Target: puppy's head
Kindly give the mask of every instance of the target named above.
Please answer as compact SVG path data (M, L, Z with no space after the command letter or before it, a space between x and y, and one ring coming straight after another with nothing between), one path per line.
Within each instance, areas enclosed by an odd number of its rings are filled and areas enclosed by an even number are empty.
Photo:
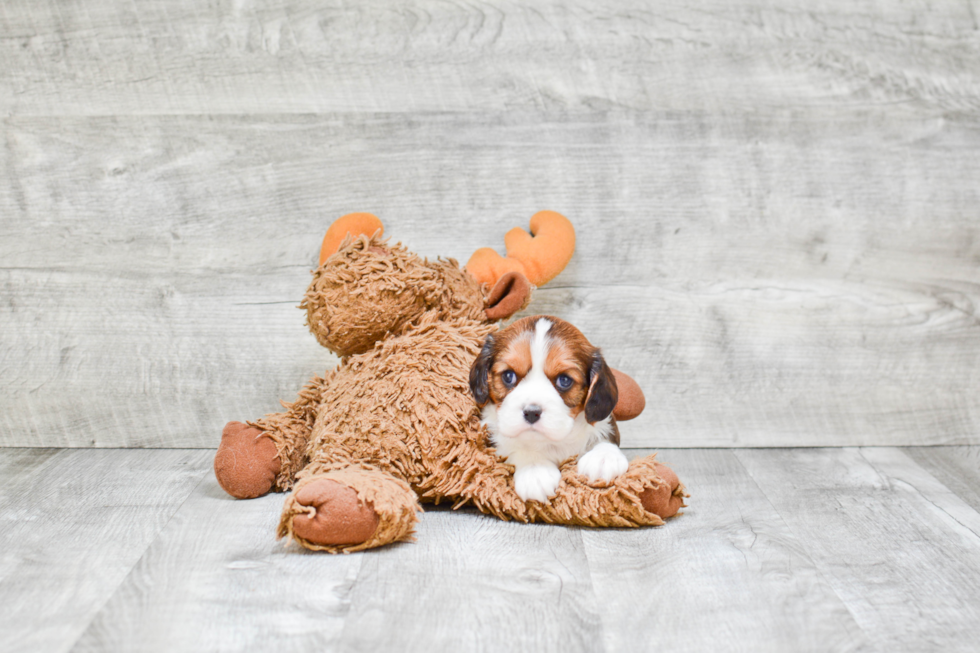
M604 420L611 414L618 398L615 378L599 351L571 324L552 316L532 316L517 321L505 329L487 337L481 352L470 371L470 386L478 405L490 407L496 433L505 437L527 436L558 442L570 433L576 421L583 419L591 424Z

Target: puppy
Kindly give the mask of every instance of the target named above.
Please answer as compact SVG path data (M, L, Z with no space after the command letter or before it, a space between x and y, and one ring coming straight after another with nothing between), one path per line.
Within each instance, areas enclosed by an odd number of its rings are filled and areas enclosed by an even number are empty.
M533 316L521 319L487 338L470 372L470 386L498 454L515 466L515 490L522 499L546 502L554 495L561 478L558 464L571 456L580 455L577 470L591 481L609 481L627 471L628 461L618 446L620 438L612 413L618 398L615 377L600 353L575 326L553 316Z

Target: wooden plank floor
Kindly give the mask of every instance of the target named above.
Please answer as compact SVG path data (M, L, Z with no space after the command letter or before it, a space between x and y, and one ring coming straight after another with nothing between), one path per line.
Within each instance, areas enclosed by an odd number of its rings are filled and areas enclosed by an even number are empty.
M980 447L695 450L663 450L660 458L674 465L693 493L687 513L657 530L593 530L506 523L466 510L432 509L422 517L417 542L343 557L311 553L273 539L283 495L236 502L222 492L212 476L210 451L0 449L0 639L4 651L449 650L675 651L974 650L980 607Z

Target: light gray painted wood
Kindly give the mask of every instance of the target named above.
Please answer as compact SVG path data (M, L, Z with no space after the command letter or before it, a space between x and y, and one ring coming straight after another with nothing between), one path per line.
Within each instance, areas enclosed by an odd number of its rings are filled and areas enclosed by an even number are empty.
M424 513L419 530L417 544L400 546L366 557L351 596L351 609L339 645L342 650L359 651L403 650L424 652L436 650L495 651L601 651L604 639L580 530L556 526L509 523L474 512L442 509Z
M0 452L0 476L11 495L5 497L7 501L11 501L14 492L18 491L19 486L30 482L32 478L47 466L52 459L63 455L60 449L35 449L3 448Z
M65 451L30 449L0 449L0 606L0 639L4 651L65 651L75 641L201 478L210 472L211 451Z
M402 544L364 554L340 556L313 553L274 541L274 530L283 496L274 495L251 501L232 501L209 477L189 499L74 647L74 651L236 651L287 647L293 650L531 650L561 642L566 650L596 650L598 622L579 532L573 529L519 526L465 511L434 510L425 514L415 544Z
M964 639L964 633L974 632L980 616L980 515L897 449L845 449L767 451L737 450L735 454L789 526L863 631L884 651L974 650L975 638Z
M224 2L44 3L16 0L0 6L0 180L0 446L214 447L222 423L268 412L336 359L315 345L296 309L324 227L345 211L371 209L383 217L391 234L422 253L465 258L541 208L560 209L578 225L581 245L569 269L539 294L530 311L555 313L576 323L647 391L648 410L622 433L627 447L980 444L980 319L980 160L980 44L975 3L852 3L665 2L403 3Z
M957 493L898 448L766 450L670 450L660 453L684 478L692 495L685 514L657 529L592 530L507 523L466 510L431 509L421 517L417 542L346 556L311 553L273 539L283 495L237 502L220 491L209 469L211 451L7 450L0 451L0 601L0 639L8 650L148 651L247 650L607 650L611 651L970 650L974 648L980 549L980 514ZM980 479L963 475L964 486L977 493Z
M284 497L279 493L248 501L236 501L222 491L211 473L200 484L94 619L72 650L77 651L205 651L281 650L310 651L331 650L343 630L350 607L350 595L363 559L358 555L334 556L306 551L295 545L287 547L275 540L275 530Z
M661 452L660 459L677 469L692 495L685 513L658 530L584 531L583 538L603 624L607 651L838 651L873 650L872 645L799 540L730 450L674 450Z
M0 13L0 108L4 115L83 114L392 112L534 110L567 111L621 108L717 113L754 112L836 104L863 108L885 106L896 112L923 109L938 115L980 109L976 2L932 3L917 0L883 3L830 0L773 4L759 0L691 2L596 1L388 2L381 0L346 2L226 0L203 4L195 0L152 0L147 2L41 3L30 0L6 0Z
M961 499L980 512L980 447L967 447L912 447L902 450L921 467L938 479Z
M709 116L620 112L570 116L539 114L217 117L7 118L0 170L13 184L0 194L5 236L0 241L1 355L0 444L74 446L214 446L225 420L255 418L291 398L306 379L336 362L306 333L298 304L325 227L339 214L356 209L376 211L388 225L388 234L427 256L448 255L464 261L480 245L501 247L503 234L542 207L562 210L577 224L580 245L568 270L539 292L529 311L554 313L575 322L648 392L648 411L622 431L626 446L723 446L978 443L980 419L980 283L980 159L980 123L974 116L903 117L887 109L864 113L816 106L808 111L720 120Z
M424 514L416 544L401 544L364 554L337 556L307 552L294 545L275 543L274 531L283 497L277 494L250 501L231 501L210 477L192 495L72 649L78 651L180 651L251 650L287 647L293 650L541 650L560 641L563 650L597 650L599 624L579 530L510 524L472 512L436 509Z
M884 476L897 485L914 488L919 496L932 504L932 510L940 515L944 514L980 538L980 514L973 505L959 496L959 492L943 483L944 477L937 478L927 469L915 463L913 458L900 449L890 448L870 448L862 452L864 457ZM980 490L979 475L974 477L973 490Z

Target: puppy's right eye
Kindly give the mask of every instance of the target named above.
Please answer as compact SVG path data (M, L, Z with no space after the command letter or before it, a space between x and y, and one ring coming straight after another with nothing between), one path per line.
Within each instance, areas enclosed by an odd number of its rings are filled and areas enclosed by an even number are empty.
M506 370L501 374L501 378L504 384L509 388L515 385L517 380L516 373L511 370Z

